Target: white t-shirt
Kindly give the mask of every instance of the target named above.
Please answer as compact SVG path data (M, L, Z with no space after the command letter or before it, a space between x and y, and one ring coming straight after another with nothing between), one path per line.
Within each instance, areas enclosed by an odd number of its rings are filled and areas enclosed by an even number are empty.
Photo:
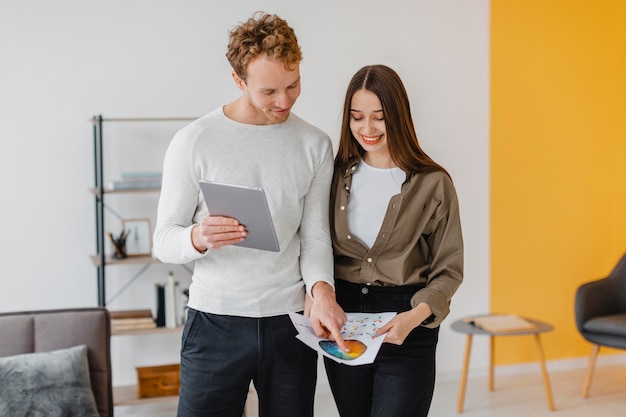
M352 182L348 204L348 226L350 233L364 243L368 248L372 247L377 237L385 215L391 197L400 193L402 185L406 178L406 173L399 168L380 169L370 166L362 160L352 178Z

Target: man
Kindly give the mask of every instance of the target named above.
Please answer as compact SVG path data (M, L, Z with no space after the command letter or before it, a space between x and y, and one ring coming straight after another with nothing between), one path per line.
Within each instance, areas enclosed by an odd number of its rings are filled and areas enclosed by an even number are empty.
M295 34L285 21L275 15L259 13L230 31L227 55L233 70L232 75L242 97L197 120L176 134L165 155L162 188L154 237L154 254L165 263L184 263L196 261L190 290L188 318L182 335L179 417L200 416L238 417L242 415L250 381L254 382L259 399L259 416L312 416L317 369L317 354L295 338L296 332L286 313L304 310L305 291L311 296L310 318L316 333L333 339L345 349L339 330L347 318L334 299L332 249L329 237L328 214L329 189L333 166L331 141L325 133L290 112L300 93L299 65L302 56ZM237 219L209 215L199 188L200 179L265 188L281 251L268 252L232 245L244 240L249 232Z

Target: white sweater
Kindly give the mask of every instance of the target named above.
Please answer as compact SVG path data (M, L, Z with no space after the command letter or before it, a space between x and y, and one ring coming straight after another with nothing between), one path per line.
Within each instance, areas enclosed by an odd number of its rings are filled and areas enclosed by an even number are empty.
M333 286L333 261L328 222L329 189L333 171L332 144L328 135L293 114L283 123L263 126L242 124L227 118L219 108L182 129L175 135L165 155L162 186L154 236L154 255L164 263L195 263L188 306L201 311L217 314L251 317L267 317L303 309L305 284L308 292L316 281L324 281ZM265 188L281 250L277 253L252 249L232 245L200 254L191 244L191 228L208 212L198 185L201 179Z

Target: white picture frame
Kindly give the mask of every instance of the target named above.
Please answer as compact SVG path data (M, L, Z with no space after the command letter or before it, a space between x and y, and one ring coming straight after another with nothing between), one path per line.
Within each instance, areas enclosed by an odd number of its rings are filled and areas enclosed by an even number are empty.
M138 218L134 219L126 219L122 220L122 229L127 233L126 242L126 252L127 256L146 256L151 255L152 249L152 232L150 219L146 218Z

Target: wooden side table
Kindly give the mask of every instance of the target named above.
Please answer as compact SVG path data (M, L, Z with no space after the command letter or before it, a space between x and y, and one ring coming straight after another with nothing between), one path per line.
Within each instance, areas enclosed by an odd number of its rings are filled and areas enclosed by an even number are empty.
M552 325L536 320L522 317L525 320L535 325L534 328L522 330L501 332L490 332L476 326L471 323L472 318L477 318L477 316L470 318L459 319L451 324L452 331L453 330L467 335L466 344L457 409L459 413L463 412L469 364L473 335L486 335L490 337L489 382L489 390L494 391L494 364L495 344L494 340L496 336L511 336L532 335L535 339L539 357L539 362L541 367L548 405L550 412L555 410L551 387L547 370L544 353L541 342L540 334L554 330Z

